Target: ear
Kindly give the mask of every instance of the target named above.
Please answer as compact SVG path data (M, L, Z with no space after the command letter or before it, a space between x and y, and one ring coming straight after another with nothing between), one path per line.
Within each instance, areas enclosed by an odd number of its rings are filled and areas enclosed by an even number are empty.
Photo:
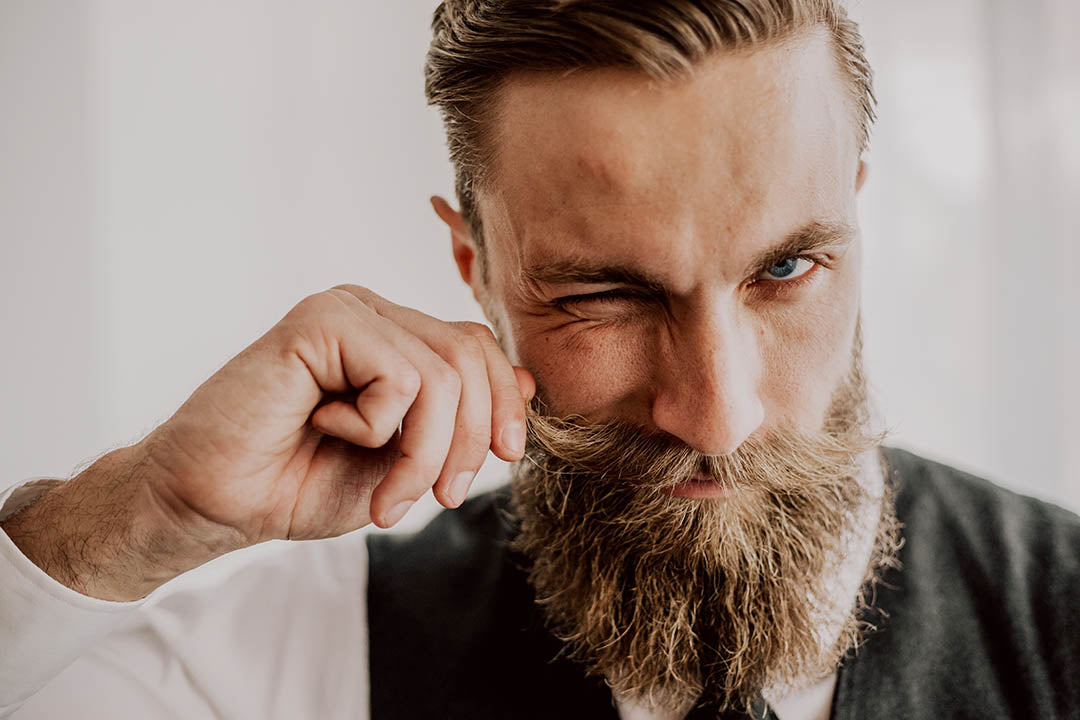
M437 215L450 228L453 255L461 276L465 283L472 286L476 271L477 254L467 225L461 213L453 209L445 198L439 196L431 197L431 203Z
M867 179L869 171L869 166L865 159L860 158L857 172L855 189L858 193L863 186Z

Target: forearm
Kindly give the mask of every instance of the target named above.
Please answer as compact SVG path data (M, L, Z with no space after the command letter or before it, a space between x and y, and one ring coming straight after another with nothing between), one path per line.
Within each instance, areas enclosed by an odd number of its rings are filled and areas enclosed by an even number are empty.
M203 528L204 533L192 531L198 525L186 526L184 519L152 492L144 476L155 470L139 446L112 451L70 481L51 490L33 504L1 523L0 527L25 556L55 580L84 595L104 600L127 601L142 598L170 579L236 547L219 528ZM198 540L199 537L213 537L213 541Z

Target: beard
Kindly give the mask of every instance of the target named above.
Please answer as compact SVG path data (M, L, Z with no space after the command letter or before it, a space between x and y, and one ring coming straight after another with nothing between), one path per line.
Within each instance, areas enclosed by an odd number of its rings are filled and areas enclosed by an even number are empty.
M751 706L763 691L829 675L870 625L865 614L879 570L894 563L898 534L889 494L874 496L861 481L860 455L880 444L882 437L867 434L867 400L857 337L850 371L834 395L823 426L817 431L779 429L744 442L735 452L722 456L705 456L673 437L616 421L589 425L580 419L551 417L529 408L527 454L514 468L513 503L520 530L513 547L528 559L529 579L550 630L563 641L565 655L607 681L615 696L654 707L684 707L695 698L722 709ZM860 591L837 598L836 572L866 511L877 525L875 543ZM723 498L702 500L674 496L669 490L692 478L713 480L725 489Z

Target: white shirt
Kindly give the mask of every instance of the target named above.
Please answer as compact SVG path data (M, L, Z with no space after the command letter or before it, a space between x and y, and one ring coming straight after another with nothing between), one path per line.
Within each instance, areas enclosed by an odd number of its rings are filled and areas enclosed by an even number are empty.
M145 720L153 718L302 719L306 718L364 720L369 717L366 599L367 555L363 533L352 533L332 540L269 543L221 557L162 586L143 600L121 604L84 596L55 581L25 557L0 530L0 718L19 720L78 718L82 720ZM836 679L836 673L784 695L765 693L780 720L827 720ZM860 535L836 590L854 597L873 544L873 524ZM0 520L4 520L50 486L32 481L0 493ZM680 720L686 711L656 712L619 702L622 720ZM866 465L880 487L876 461Z

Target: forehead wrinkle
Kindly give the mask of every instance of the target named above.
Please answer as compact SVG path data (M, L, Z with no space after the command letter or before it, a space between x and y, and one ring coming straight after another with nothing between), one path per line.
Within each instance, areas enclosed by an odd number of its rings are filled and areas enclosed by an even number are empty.
M619 284L636 286L660 294L667 293L663 279L647 270L628 264L595 262L586 260L567 259L531 265L523 269L522 277L527 283L550 285L585 284Z
M491 192L499 196L519 269L545 255L578 253L603 261L633 261L648 251L650 266L690 279L705 261L732 279L756 250L807 217L836 217L840 180L828 165L831 116L780 111L780 105L796 110L821 106L819 82L801 83L810 61L789 68L795 42L772 53L753 53L741 58L720 54L701 63L686 80L652 85L627 70L591 71L560 79L552 73L517 79L498 100L500 183ZM701 79L707 95L685 94ZM741 103L726 102L724 90L736 90ZM681 118L677 133L663 132L674 118ZM605 250L606 258L595 258L597 248Z
M535 181L543 182L551 205L594 203L636 203L693 175L690 169L704 160L700 155L700 130L683 126L683 133L667 133L658 144L657 134L676 120L699 115L697 111L686 114L684 82L656 84L646 76L626 68L605 68L584 72L564 85L549 74L515 79L500 98L499 162L505 165L513 160L513 174L519 182L527 180L530 190L536 190ZM504 180L511 175L499 173Z

